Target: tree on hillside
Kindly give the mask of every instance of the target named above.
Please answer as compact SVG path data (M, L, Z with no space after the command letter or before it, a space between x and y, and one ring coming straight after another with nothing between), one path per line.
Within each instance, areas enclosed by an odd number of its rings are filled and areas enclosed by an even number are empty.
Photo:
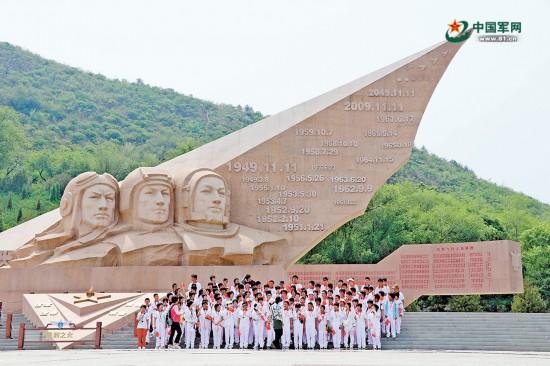
M17 222L19 223L21 221L23 214L22 208L20 206L17 217Z
M30 194L29 191L28 187L27 186L23 186L21 190L21 199L23 199L23 200L28 198Z
M10 193L7 204L7 209L9 210L13 208L12 196L11 193Z
M60 186L59 182L56 181L51 187L50 192L50 201L52 202L56 202L60 200L61 192Z
M180 143L176 149L169 150L167 153L166 158L168 160L184 154L195 149L198 145L195 139L191 137L187 137Z
M139 152L133 144L125 144L122 148L111 142L105 142L95 147L94 152L96 159L93 168L96 172L101 173L107 172L114 176L116 179L121 180L125 178L127 174L142 164L138 163L142 160L143 156L140 156Z
M546 246L550 247L550 226L546 225L539 225L523 232L520 238L521 247L522 251L526 251L530 250L534 247L539 246Z
M13 109L9 107L0 105L0 169L5 169L6 176L10 174L19 163L17 157L24 143L24 134L22 128L19 123L19 118L17 112Z
M545 299L550 299L550 225L539 225L523 232L520 238L522 253L522 259L524 271L524 276L530 280L532 284L539 288L542 294Z
M28 162L33 172L33 182L41 181L46 182L48 178L52 176L54 167L52 165L56 153L51 153L47 151L38 151L28 156Z

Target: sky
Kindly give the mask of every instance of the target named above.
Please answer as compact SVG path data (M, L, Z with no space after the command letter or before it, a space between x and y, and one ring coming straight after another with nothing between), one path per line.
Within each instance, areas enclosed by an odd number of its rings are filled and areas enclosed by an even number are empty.
M480 43L475 34L461 49L445 73L424 114L415 143L444 158L454 160L470 168L480 177L550 204L550 114L548 110L550 51L547 36L550 2L542 0L522 1L448 1L280 0L114 1L92 0L53 1L3 0L0 15L0 41L6 41L50 59L109 77L134 81L140 77L146 84L167 88L219 103L249 105L265 114L273 114L312 98L444 40L448 22L465 20L470 23L495 21L522 22L522 32L518 34L518 42L502 43Z

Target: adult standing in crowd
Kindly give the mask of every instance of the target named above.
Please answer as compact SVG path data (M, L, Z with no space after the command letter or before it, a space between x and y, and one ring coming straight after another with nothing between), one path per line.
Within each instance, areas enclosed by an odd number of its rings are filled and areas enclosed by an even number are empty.
M179 344L182 333L180 324L181 320L181 316L185 309L181 308L180 310L179 302L180 298L176 296L172 296L172 303L169 311L169 315L168 322L170 326L170 335L168 343L168 348L181 348ZM175 344L174 341L174 336L177 331L177 335L175 337Z
M150 314L147 312L146 305L141 305L140 312L137 313L136 320L138 321L137 326L138 349L145 349L147 332L148 332L150 324Z
M279 296L277 296L274 303L270 307L271 317L273 325L273 328L275 332L275 336L274 345L276 349L281 349L281 340L283 332L282 311L282 298Z

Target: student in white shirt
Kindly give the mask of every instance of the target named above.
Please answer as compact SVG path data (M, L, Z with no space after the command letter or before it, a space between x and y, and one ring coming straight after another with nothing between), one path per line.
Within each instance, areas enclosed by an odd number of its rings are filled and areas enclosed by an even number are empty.
M358 347L361 350L366 349L366 338L367 318L367 312L362 308L362 304L358 304L356 312L357 316L356 321L356 335Z
M197 314L199 324L200 324L199 328L200 336L200 344L199 348L207 349L209 345L210 335L211 330L212 326L212 315L208 305L208 301L203 299L202 303L202 307L199 311L198 316Z
M196 274L192 274L191 277L191 281L188 286L188 291L191 291L193 285L195 285L196 289L195 292L199 293L198 292L202 287L200 283L198 282L198 278Z
M224 316L224 320L223 324L225 337L225 349L232 349L235 342L235 316L233 307L233 303L229 300L226 304L226 307Z
M219 349L222 343L223 329L224 314L221 310L221 305L216 303L214 306L214 311L211 316L212 316L213 343L213 349Z
M326 306L322 304L319 308L319 311L317 315L318 327L318 342L321 349L327 349L328 339L327 329L328 321L328 315L325 310Z
M291 341L291 333L293 317L293 313L292 309L290 309L288 301L284 301L284 305L282 317L283 329L283 333L281 341L283 349L289 349Z
M156 343L155 348L157 349L164 348L166 345L167 337L167 333L166 316L168 312L164 308L164 304L160 301L157 308L153 314L154 321L153 322L153 331L156 337Z
M381 330L380 326L381 314L380 312L377 304L373 304L373 308L372 308L371 312L373 312L372 321L370 330L372 339L373 339L373 349L377 350L381 350Z
M151 299L147 298L145 300L146 312L149 319L149 322L150 326L147 332L146 339L146 344L147 346L152 335L153 321L153 313L156 307L152 305L150 300Z
M398 312L399 316L396 322L396 333L400 335L401 328L401 324L403 316L405 312L405 298L398 285L396 283L392 288L394 292L395 294L396 292L396 305L398 308Z
M146 305L142 305L139 311L136 316L136 320L138 321L137 326L138 345L138 349L145 349L146 343L145 341L147 332L148 332L150 324L150 316L147 312Z
M294 307L293 321L294 329L294 345L295 349L302 349L303 338L304 316L302 313L302 308L300 303L296 303Z
M315 346L316 330L317 313L314 309L312 302L308 302L307 309L304 313L305 319L305 329L308 349L314 349Z
M391 338L396 338L396 331L395 327L396 321L398 317L398 312L395 301L395 297L394 293L390 293L388 297L388 301L386 301L384 309L384 318L385 316L384 322L386 326L386 337L388 338L393 337Z
M238 311L238 319L237 324L239 332L240 346L241 349L248 349L248 341L249 337L250 325L252 317L252 313L248 308L248 303L243 301L242 309Z
M381 331L382 333L386 333L386 322L384 321L386 316L385 312L386 310L387 295L384 291L380 291L378 294L379 296L379 300L377 304L379 305L379 310L381 314Z
M374 290L372 286L369 286L367 290L366 297L365 295L365 300L367 301L369 300L374 301Z
M233 300L233 310L234 308L233 316L235 325L234 332L235 344L240 344L239 329L239 324L238 320L239 316L239 312L242 308L242 297L238 296Z
M348 349L349 347L353 348L353 342L352 338L351 331L355 323L355 313L351 309L351 304L346 302L343 318L343 340L344 348Z
M343 316L340 311L339 304L334 304L330 319L331 321L331 326L334 331L333 338L333 343L334 349L340 349L342 341L342 334L343 324L342 326Z
M386 295L390 293L390 288L388 284L387 283L387 278L382 278L383 282L383 289L386 294Z
M298 282L298 277L297 275L293 275L292 278L291 286L294 286L298 292L299 292L302 287L303 286L299 283Z
M328 284L329 284L328 277L323 277L321 286L320 288L321 292L330 290L329 289Z
M374 290L374 294L379 294L380 291L385 291L383 283L383 279L381 278L379 278L377 282L378 282L378 284L375 288Z
M355 280L351 277L347 279L348 283L348 291L351 291L351 288L355 288L357 292L358 289L358 287L355 283Z
M186 349L190 349L194 348L196 329L195 331L197 321L197 317L195 309L193 306L193 300L187 300L187 307L184 312L185 326L185 337Z
M254 340L254 349L256 350L263 349L264 345L264 341L265 325L266 316L263 311L262 305L257 302L254 306L253 314L252 318L253 322Z
M367 288L371 286L370 281L370 277L368 276L367 275L364 279L364 283L362 287L363 289Z
M401 325L402 319L404 312L404 306L402 301L400 298L400 292L396 292L394 293L395 297L395 308L396 306L398 312L398 316L395 322L395 330L397 335L399 335L401 331Z

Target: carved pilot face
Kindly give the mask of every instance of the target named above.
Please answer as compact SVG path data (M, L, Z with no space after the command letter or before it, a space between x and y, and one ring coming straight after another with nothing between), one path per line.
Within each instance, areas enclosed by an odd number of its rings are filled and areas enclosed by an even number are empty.
M208 176L199 180L193 199L193 211L206 214L206 222L223 225L223 221L226 204L226 188L224 182L221 178L214 176Z
M94 229L106 227L113 223L115 216L114 214L116 193L112 187L104 184L96 184L86 189L82 197L82 224Z
M139 192L137 200L138 208L137 212L138 218L147 222L158 224L164 223L168 220L169 216L171 190L168 186L160 184L149 184L142 187Z

